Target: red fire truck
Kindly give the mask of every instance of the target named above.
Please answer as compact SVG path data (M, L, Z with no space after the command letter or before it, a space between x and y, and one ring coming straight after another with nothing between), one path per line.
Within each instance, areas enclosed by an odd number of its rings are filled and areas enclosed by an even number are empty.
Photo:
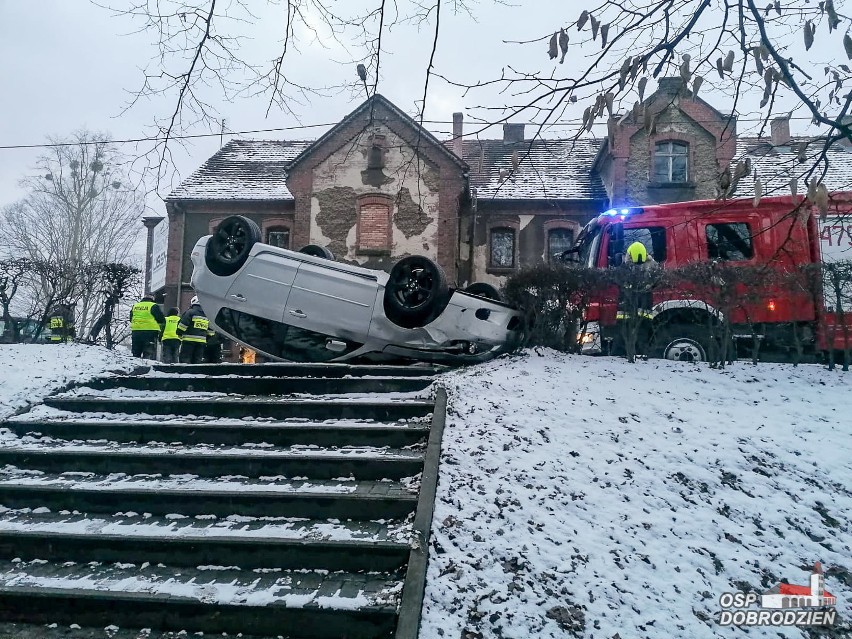
M612 209L596 217L582 231L568 259L593 269L620 266L626 247L639 240L652 258L666 270L697 261L726 261L733 265L763 265L785 272L798 266L832 260L852 260L852 192L832 193L829 214L821 219L815 208L800 196L765 197L755 206L753 200L701 201ZM841 326L837 313L829 312L821 294L796 294L768 285L763 299L748 301L729 313L735 339L760 335L762 353L789 350L793 323L806 338L806 347L810 354L843 349L852 332L852 310L847 299ZM646 315L651 323L649 355L674 360L706 360L710 337L705 329L722 315L710 302L680 290L664 289L652 292L652 310ZM587 310L588 334L584 337L583 352L601 352L618 339L616 296L602 294Z

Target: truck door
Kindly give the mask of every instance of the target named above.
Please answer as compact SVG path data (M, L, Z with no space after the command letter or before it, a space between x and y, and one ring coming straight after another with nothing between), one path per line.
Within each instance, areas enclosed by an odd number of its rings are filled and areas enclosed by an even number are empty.
M228 305L236 310L259 317L280 322L283 315L300 262L272 251L261 250L241 269L238 276L229 289L226 298Z

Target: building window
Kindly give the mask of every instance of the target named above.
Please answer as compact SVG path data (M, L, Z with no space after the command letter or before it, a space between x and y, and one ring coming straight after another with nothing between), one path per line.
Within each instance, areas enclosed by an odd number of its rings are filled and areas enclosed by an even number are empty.
M688 179L688 156L689 148L686 143L669 141L655 144L653 181L657 183L686 183Z
M514 268L515 264L515 230L510 228L493 228L490 232L490 266L497 268Z
M376 134L370 137L370 147L368 151L368 169L383 169L385 166L385 136Z
M392 234L391 220L392 198L382 195L371 195L359 198L358 208L357 231L357 250L360 252L385 254L391 250Z
M274 227L267 230L267 234L266 243L273 246L286 249L290 249L290 231L288 228L280 227Z
M706 235L709 258L728 261L746 261L753 257L752 235L747 223L719 223L717 224L707 224L706 229Z
M572 248L574 243L574 233L573 229L567 228L553 228L548 231L547 236L547 253L548 261L552 262L556 262L560 261L560 256L566 251Z

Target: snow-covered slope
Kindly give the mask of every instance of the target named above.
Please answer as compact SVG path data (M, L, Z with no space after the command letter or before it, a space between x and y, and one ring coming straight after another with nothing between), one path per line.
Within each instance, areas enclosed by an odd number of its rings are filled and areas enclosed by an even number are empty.
M73 381L85 381L110 371L127 372L145 362L129 356L122 351L111 351L102 347L77 344L48 345L30 344L15 345L0 345L0 420L19 409L38 402L52 392Z
M722 372L690 364L653 361L631 365L619 359L575 357L544 350L507 358L444 376L452 397L444 438L421 638L502 637L672 638L804 636L798 628L723 628L718 625L720 594L735 590L764 591L783 579L806 586L815 560L826 566L826 589L838 597L837 613L846 625L852 617L852 375L817 367L740 363Z

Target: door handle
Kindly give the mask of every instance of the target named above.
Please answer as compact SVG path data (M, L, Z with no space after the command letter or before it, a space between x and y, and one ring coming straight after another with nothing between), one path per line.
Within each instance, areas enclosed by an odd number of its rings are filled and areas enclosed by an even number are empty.
M291 310L289 311L290 315L291 315L298 318L305 318L308 316L300 310L296 309L297 310Z
M230 296L238 301L242 302L246 301L246 299L242 294L238 293L236 294L230 294Z

